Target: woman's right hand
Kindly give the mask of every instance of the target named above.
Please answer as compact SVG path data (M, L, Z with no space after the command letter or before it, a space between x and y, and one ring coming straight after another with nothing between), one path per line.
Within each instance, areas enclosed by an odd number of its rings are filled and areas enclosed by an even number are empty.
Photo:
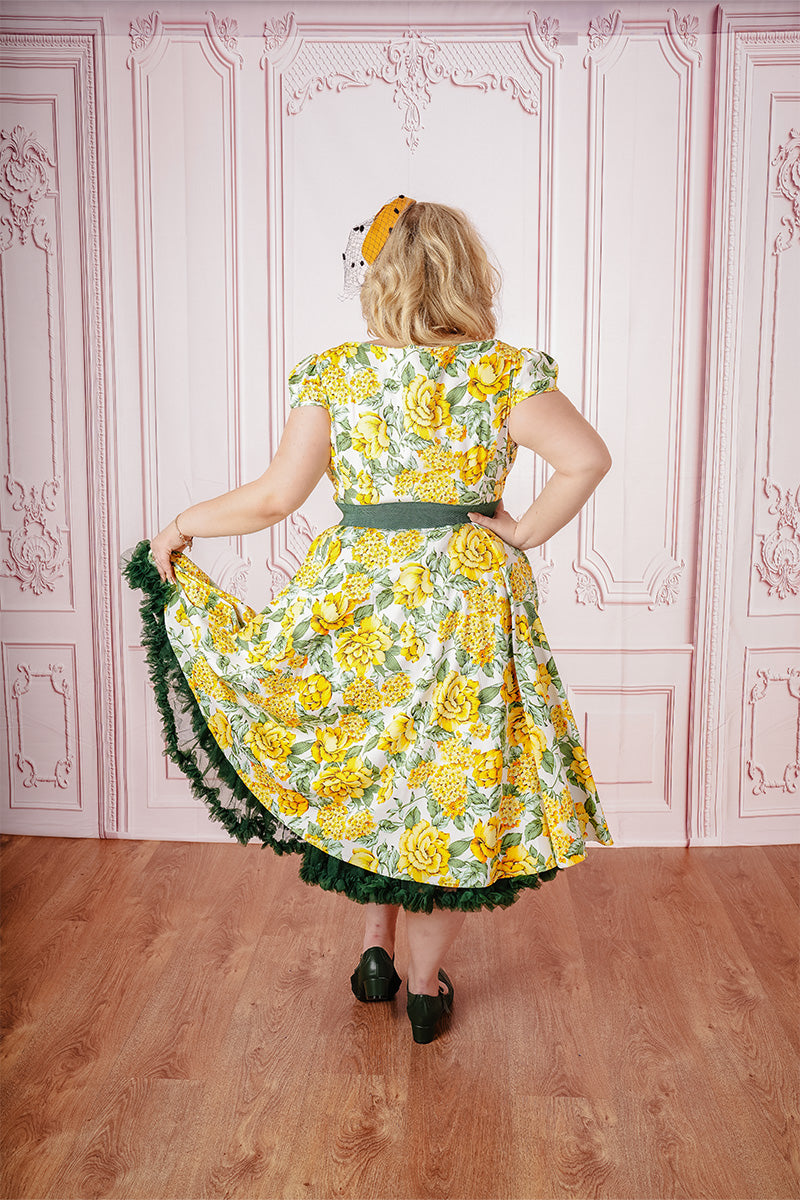
M516 548L516 536L518 523L506 510L502 499L499 500L494 516L490 517L479 513L468 513L473 524L483 527L494 533L507 544Z
M191 547L192 539L186 540L178 531L176 523L174 520L150 540L151 552L160 576L162 580L169 580L172 584L176 582L173 563L173 555Z

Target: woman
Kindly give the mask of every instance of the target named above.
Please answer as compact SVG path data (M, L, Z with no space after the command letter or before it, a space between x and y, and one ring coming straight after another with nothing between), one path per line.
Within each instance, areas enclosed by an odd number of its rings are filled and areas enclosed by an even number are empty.
M302 853L301 878L366 905L363 954L350 980L354 994L362 1001L392 999L401 983L393 962L398 909L405 908L409 949L407 1009L415 1041L430 1042L452 1006L454 986L441 965L469 910L505 905L585 857L585 838L613 845L568 700L537 614L535 583L524 551L548 540L580 510L611 465L605 443L556 387L557 365L545 352L512 347L496 338L493 304L498 278L479 236L462 212L400 196L350 233L345 260L346 281L356 279L371 341L347 343L303 359L288 379L291 410L277 453L260 479L179 513L149 544L141 542L125 571L130 583L145 590L144 637L169 751L216 817L243 843L256 835L278 852ZM256 612L220 590L183 554L194 538L246 534L273 525L302 505L326 471L333 482L343 521L316 536L297 575L267 609ZM536 451L555 468L546 486L518 521L502 505L503 484L520 444ZM175 715L188 712L196 739L182 748Z

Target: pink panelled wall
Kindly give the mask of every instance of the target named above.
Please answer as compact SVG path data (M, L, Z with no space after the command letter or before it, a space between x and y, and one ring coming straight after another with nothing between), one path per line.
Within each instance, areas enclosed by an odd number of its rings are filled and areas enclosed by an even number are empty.
M119 554L187 505L262 473L287 418L287 370L309 351L366 336L357 301L338 302L345 232L398 192L467 209L505 269L500 332L509 342L545 348L560 361L560 386L608 441L615 465L579 518L531 555L544 623L564 675L617 845L796 842L800 828L800 348L800 22L795 5L634 4L604 11L579 3L527 6L489 3L236 5L6 3L0 23L0 287L6 463L0 496L4 830L48 834L225 840L164 754L139 639L136 601L117 573ZM326 478L301 512L261 535L196 543L196 558L221 584L260 608L298 566L314 533L338 519ZM507 507L520 511L547 479L548 465L521 451L507 490Z

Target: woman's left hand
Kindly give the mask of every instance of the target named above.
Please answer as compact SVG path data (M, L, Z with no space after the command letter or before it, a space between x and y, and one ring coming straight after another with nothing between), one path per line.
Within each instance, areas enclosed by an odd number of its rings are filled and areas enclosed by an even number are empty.
M176 582L173 564L173 556L192 546L192 538L187 542L177 529L176 523L173 521L151 540L151 552L162 580L169 580L172 584Z

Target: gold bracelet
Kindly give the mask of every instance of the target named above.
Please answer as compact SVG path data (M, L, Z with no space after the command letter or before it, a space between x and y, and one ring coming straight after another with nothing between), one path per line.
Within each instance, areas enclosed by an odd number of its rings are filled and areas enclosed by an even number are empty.
M173 519L176 526L176 529L183 542L184 546L191 545L193 540L192 537L188 537L182 533L178 523L177 517Z

